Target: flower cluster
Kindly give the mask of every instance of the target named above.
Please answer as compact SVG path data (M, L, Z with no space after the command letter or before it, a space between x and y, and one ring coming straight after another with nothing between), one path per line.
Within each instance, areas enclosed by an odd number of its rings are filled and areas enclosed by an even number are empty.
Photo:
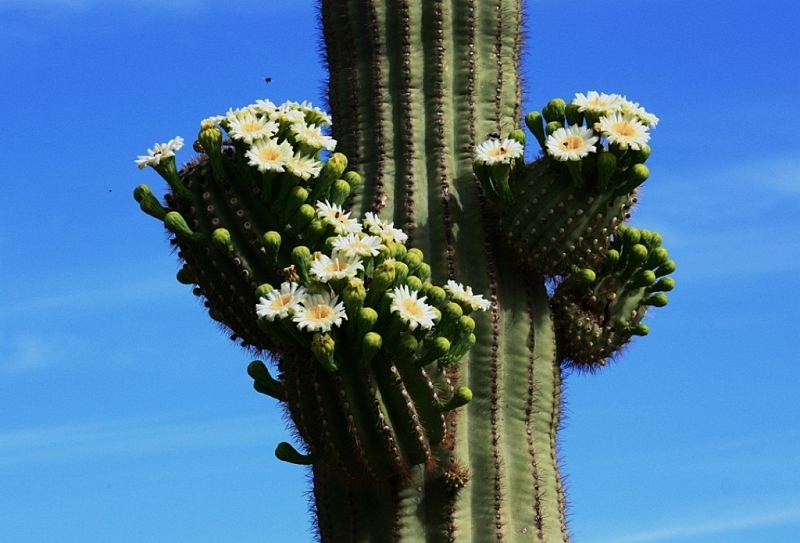
M428 281L430 270L418 249L408 249L404 244L408 237L391 223L369 212L363 222L354 219L338 205L322 201L317 203L316 218L326 223L334 234L326 239L323 250L312 253L305 247L296 247L293 253L293 266L287 269L286 280L278 288L262 284L255 311L263 328L285 342L305 346L326 345L325 349L319 348L314 352L327 369L337 369L341 362L331 354L339 338L347 338L351 357L355 350L364 364L383 347L387 357L397 351L396 346L410 333L415 347L409 356L417 356L429 363L438 360L453 363L462 356L475 340L471 333L475 323L467 316L473 311L489 309L490 303L470 288L451 280L443 290ZM428 355L432 348L425 346L436 340L436 356ZM378 349L373 347L377 337ZM365 341L374 348L366 348Z
M591 90L585 95L579 92L569 105L582 116L575 115L571 120L577 120L576 124L568 124L564 127L557 127L548 135L545 145L546 152L558 161L578 161L590 154L598 151L598 142L604 139L610 147L615 147L623 151L629 149L637 151L642 150L650 139L649 128L657 126L658 118L645 110L638 103L632 102L620 95L600 93ZM582 126L582 120L586 120L587 126Z
M245 155L249 164L263 173L270 172L280 173L288 172L304 180L318 176L322 168L319 156L322 151L333 151L337 142L322 131L332 123L327 114L307 103L287 102L277 106L268 100L259 100L255 104L236 110L230 109L226 115L205 119L202 124L206 126L217 125L225 129L234 144L246 146Z

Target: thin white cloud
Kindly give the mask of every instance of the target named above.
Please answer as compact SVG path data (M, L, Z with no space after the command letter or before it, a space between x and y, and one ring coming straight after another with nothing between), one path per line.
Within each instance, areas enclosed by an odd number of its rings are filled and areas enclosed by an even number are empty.
M626 543L659 543L682 542L691 537L717 535L789 523L795 523L800 521L800 503L789 507L747 515L738 515L732 514L728 517L698 521L687 520L678 524L655 529L605 538L598 540L586 541L585 543Z
M150 11L154 13L163 12L181 12L201 10L209 8L215 4L214 0L59 0L0 0L0 9L7 8L18 9L30 13L44 9L61 9L65 11L78 12L97 8L122 7ZM275 12L308 8L314 5L313 0L270 0L267 8L262 0L230 0L224 4L227 9L258 9L262 11L267 10Z
M0 338L0 374L18 374L41 369L63 361L65 352L74 350L74 345L70 345L71 342L62 337L56 338L51 335L46 337L30 333L23 333L11 338Z
M281 427L277 428L263 417L252 416L204 421L192 420L166 420L153 418L112 420L108 421L65 424L54 426L0 431L0 466L56 461L71 461L113 456L126 456L192 449L197 450L263 444L288 437Z
M36 291L18 295L12 300L0 305L0 320L13 320L28 315L36 314L51 315L60 311L74 312L80 310L94 309L99 310L116 308L157 299L161 299L187 295L186 288L182 288L172 275L165 275L162 271L148 274L146 279L120 278L118 271L106 269L95 272L94 277L80 273L81 280L70 281L68 277L76 274L76 270L58 270L62 280L56 283L30 281L34 285L51 284L55 287L49 290L38 287Z
M643 191L647 215L641 226L657 230L664 235L665 246L681 256L678 260L680 274L691 280L728 277L800 270L800 237L791 234L800 230L800 216L795 212L800 201L800 158L777 156L746 162L723 169L698 171L683 175L667 173ZM669 206L649 206L663 199L675 203ZM636 214L633 222L638 225Z

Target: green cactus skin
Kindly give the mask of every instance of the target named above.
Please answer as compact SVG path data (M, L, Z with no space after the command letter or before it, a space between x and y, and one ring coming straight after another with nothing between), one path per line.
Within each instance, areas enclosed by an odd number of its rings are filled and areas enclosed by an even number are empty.
M502 134L523 145L520 72L522 0L320 0L333 135L340 144L315 180L286 184L248 165L242 141L223 141L220 130L204 123L196 146L203 153L177 173L169 162L156 168L172 187L163 206L143 184L133 193L143 211L163 222L185 264L178 275L243 347L278 358L276 377L257 359L247 368L256 390L279 401L288 411L304 451L282 442L275 451L280 460L311 467L317 535L321 543L483 543L568 542L567 504L558 464L557 434L561 422L562 374L565 368L595 369L616 356L632 337L648 333L643 320L648 307L665 306L675 267L656 233L624 226L638 187L650 173L643 164L650 151L601 150L581 163L561 163L548 156L483 171L475 165L477 146ZM330 281L345 307L348 323L340 329L311 334L256 315L256 303L287 278L319 291L308 274L316 253L330 249L331 228L314 211L317 201L345 204L358 219L371 212L404 228L409 244L389 243L370 267L370 280ZM436 311L437 333L400 332L400 323L390 315L386 290L402 285L424 296ZM562 127L595 117L557 98L524 119L542 149L548 135ZM451 279L469 286L492 303L486 313L459 302L439 286Z

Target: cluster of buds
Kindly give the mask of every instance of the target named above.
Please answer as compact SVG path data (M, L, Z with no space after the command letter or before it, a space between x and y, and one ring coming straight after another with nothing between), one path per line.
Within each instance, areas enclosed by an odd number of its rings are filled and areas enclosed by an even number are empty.
M258 302L256 310L262 328L288 345L310 348L324 369L334 372L354 361L364 368L376 357L385 359L412 358L421 367L435 362L444 367L456 364L475 342L474 322L468 315L473 311L489 308L489 302L469 289L451 280L443 289L430 283L430 268L419 249L405 247L406 234L369 212L362 222L355 220L339 206L324 201L317 203L317 216L331 228L334 234L326 238L320 250L314 252L302 244L291 250L292 265L285 270L286 280L279 285L263 284L257 288Z
M596 281L594 274L588 279L577 274L564 281L557 289L553 302L555 319L565 347L565 358L580 367L592 367L602 365L635 336L647 335L650 329L643 321L648 307L663 307L669 302L665 292L673 290L675 283L670 275L676 270L675 262L669 258L667 250L661 246L661 237L658 233L621 225L614 235L612 248L607 251L604 262L598 267Z

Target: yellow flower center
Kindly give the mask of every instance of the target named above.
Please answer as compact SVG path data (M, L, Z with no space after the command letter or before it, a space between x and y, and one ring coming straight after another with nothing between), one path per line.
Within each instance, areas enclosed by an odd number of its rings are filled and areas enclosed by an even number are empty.
M263 128L262 124L255 122L249 122L242 125L241 126L243 132L248 133L255 133L259 131Z
M280 154L277 148L271 147L262 148L259 152L259 158L266 162L271 162L276 161L280 159Z
M310 320L321 322L326 321L330 319L333 314L333 310L330 306L323 304L312 306L307 312L306 317Z
M283 294L274 299L271 304L271 308L277 310L284 308L290 305L290 304L293 299L293 295L288 293L287 294Z
M330 273L334 273L344 271L348 269L348 264L345 262L341 262L337 259L332 262L326 267L326 271Z
M413 317L420 318L424 317L424 313L420 305L417 301L411 299L403 300L403 307L407 313L413 316Z
M566 150L572 150L570 151L578 150L584 147L585 142L583 138L577 135L570 135L562 141L561 146Z
M636 131L630 123L626 122L618 122L613 124L613 129L616 134L625 137L631 137L635 135Z

